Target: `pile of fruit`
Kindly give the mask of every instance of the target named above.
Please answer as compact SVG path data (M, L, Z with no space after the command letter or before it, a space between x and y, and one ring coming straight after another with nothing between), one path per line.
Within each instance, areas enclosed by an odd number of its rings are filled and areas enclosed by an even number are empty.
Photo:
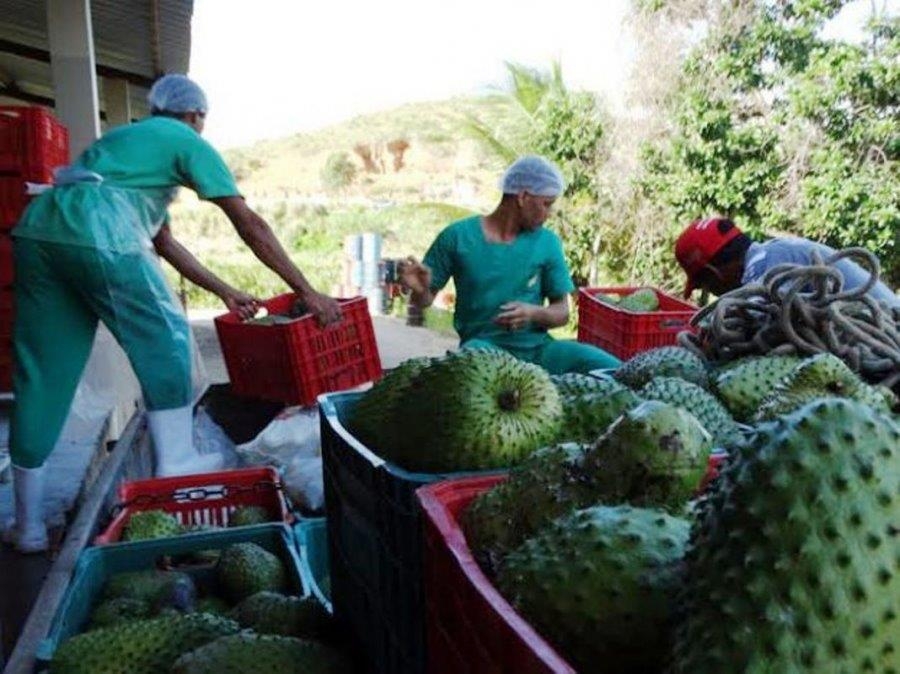
M305 674L348 674L356 670L346 656L336 647L330 617L313 598L288 595L288 575L281 558L252 542L228 545L218 553L216 565L188 573L178 570L148 570L111 575L92 611L87 630L60 644L50 664L50 674L102 674L121 671L133 674L168 672L175 674L207 674L297 672Z
M124 528L122 537L124 541L147 540L213 530L219 527L205 524L183 525L174 515L159 509L151 509L133 513ZM259 506L242 506L235 509L230 515L228 522L229 527L245 526L265 523L269 521L269 515L267 509Z

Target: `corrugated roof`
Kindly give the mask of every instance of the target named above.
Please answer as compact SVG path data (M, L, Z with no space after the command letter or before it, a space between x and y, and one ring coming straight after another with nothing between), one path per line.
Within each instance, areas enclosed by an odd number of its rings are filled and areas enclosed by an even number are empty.
M145 98L150 84L161 74L169 72L187 72L190 59L190 41L193 0L91 0L91 10L97 75L127 79L132 85L132 107L136 116L141 116L146 109ZM0 0L0 95L52 105L53 91L50 66L46 0ZM102 92L102 78L99 83Z

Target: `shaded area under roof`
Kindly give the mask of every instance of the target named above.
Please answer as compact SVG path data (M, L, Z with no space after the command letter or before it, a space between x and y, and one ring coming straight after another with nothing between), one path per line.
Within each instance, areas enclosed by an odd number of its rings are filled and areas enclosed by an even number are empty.
M103 78L127 80L131 86L130 98L134 117L142 117L146 112L146 93L153 81L161 74L172 72L187 72L190 58L191 20L193 12L193 0L92 0L90 4L100 105L103 110ZM53 85L50 61L46 0L0 0L0 99L4 99L53 106Z

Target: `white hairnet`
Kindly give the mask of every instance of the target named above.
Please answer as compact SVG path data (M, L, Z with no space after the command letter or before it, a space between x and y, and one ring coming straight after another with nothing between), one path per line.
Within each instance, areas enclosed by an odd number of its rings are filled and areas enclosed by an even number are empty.
M148 96L148 101L151 109L173 113L208 112L207 98L200 86L183 74L170 74L162 77L153 84Z
M501 181L501 189L504 194L517 194L522 191L526 191L536 196L549 197L557 197L564 191L565 182L560 171L554 164L540 156L532 155L526 155L519 158L508 167Z

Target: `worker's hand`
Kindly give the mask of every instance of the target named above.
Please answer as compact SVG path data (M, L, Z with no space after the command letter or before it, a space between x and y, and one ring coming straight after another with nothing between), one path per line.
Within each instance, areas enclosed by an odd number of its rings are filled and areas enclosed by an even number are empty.
M519 330L525 328L533 321L534 312L540 308L535 305L519 302L510 302L500 306L500 312L494 319L495 323L509 330Z
M339 321L342 315L339 303L335 299L320 293L313 291L304 295L301 299L307 311L315 315L322 326L326 326Z
M233 289L221 293L220 297L230 312L236 312L242 320L247 320L253 317L259 309L261 304L260 300L247 293Z
M430 268L419 262L414 257L408 257L400 263L399 275L402 283L414 293L421 295L427 294L431 285L432 276Z

